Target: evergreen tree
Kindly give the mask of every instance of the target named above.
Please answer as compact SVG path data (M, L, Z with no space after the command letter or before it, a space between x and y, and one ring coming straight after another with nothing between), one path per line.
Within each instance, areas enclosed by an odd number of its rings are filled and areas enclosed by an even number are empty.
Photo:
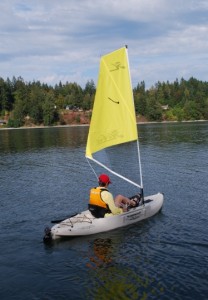
M42 107L43 111L43 121L45 126L49 126L52 125L57 118L56 108L55 103L54 95L50 92L46 94L45 99L45 100Z

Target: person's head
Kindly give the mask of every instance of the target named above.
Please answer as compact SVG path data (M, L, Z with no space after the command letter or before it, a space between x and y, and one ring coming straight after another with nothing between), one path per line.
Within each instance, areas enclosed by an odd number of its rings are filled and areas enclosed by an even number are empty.
M99 182L98 180L99 186L103 187L108 185L112 182L111 181L108 175L105 174L101 174L99 177Z

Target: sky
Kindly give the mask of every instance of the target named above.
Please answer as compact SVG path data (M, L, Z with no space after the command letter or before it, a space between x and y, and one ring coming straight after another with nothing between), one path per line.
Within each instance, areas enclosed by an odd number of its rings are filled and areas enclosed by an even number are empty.
M97 83L100 57L123 46L128 45L129 61L133 88L143 80L147 89L159 82L165 82L183 78L187 80L191 77L207 82L208 70L208 0L202 0L59 0L10 0L0 2L0 77L4 79L21 76L25 82L38 81L52 85L69 82L75 82L84 88L87 82L91 80Z

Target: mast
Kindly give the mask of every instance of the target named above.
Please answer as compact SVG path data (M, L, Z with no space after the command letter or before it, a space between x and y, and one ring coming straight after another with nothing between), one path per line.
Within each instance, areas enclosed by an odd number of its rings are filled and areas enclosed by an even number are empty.
M139 143L139 139L137 137L137 144L138 160L139 166L140 182L140 186L141 192L142 202L144 202L144 196L143 183L142 170L141 163L141 159ZM125 48L126 47L127 60L128 64L129 76L131 82L130 66L129 64L128 51L128 47L126 44ZM135 113L135 121L136 119L136 114L134 98L133 93L133 88L132 91L132 97ZM132 86L132 81L131 83L131 88Z

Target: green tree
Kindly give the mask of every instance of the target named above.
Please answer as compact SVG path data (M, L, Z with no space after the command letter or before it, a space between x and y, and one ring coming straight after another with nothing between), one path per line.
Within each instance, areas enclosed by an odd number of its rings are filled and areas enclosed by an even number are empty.
M17 98L19 99L16 99L14 108L12 121L14 125L13 127L19 127L23 125L24 123L24 119L26 115L25 103L24 102L21 98Z
M83 92L81 87L76 83L66 83L64 86L63 84L62 93L66 98L66 105L70 105L74 107L80 107L82 106L82 102Z
M43 109L43 121L45 126L49 126L53 124L57 119L57 116L55 102L54 95L50 92L46 94L45 100L42 107Z
M87 81L87 82L84 89L83 93L83 97L82 106L83 110L88 110L92 109L93 105L93 103L96 91L95 85L93 80L89 80L91 81Z
M89 95L88 93L84 95L83 98L83 102L82 107L84 111L89 110L91 109L93 105L93 100L91 95L90 97L90 93Z
M45 100L45 94L44 90L37 86L38 85L33 85L31 88L29 101L30 105L28 111L29 116L34 120L32 121L36 124L39 124L43 122L43 107L42 107Z
M175 117L177 121L181 121L184 120L185 116L184 111L184 109L180 107L180 105L176 106L172 109L172 112Z
M133 89L134 99L135 103L135 107L136 113L144 116L146 115L146 111L147 107L146 99L145 82L143 81L139 83L138 83L137 87Z
M161 106L158 102L156 98L156 92L153 88L149 90L147 101L147 116L150 121L161 121L162 119L162 110Z
M28 87L24 82L22 78L19 78L15 83L14 99L15 99L13 114L14 122L16 125L16 127L22 126L24 123L24 119L28 113L28 107L29 107L28 103L29 95L28 91Z
M85 86L84 91L85 94L89 94L90 96L94 96L94 95L96 91L95 84L93 80L90 80L89 82L88 80Z
M184 106L184 115L186 120L200 120L202 117L200 110L196 102L192 101L187 101Z

